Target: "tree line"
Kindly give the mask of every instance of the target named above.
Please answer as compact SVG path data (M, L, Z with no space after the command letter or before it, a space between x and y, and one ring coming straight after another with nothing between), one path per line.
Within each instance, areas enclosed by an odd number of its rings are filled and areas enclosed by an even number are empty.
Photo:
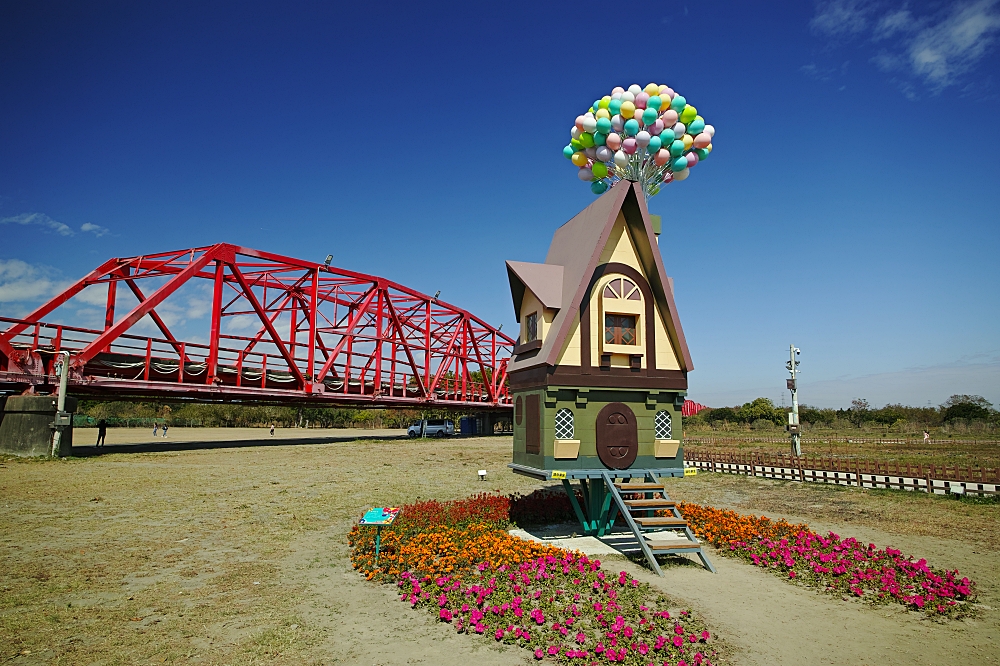
M212 427L266 427L272 424L282 427L362 428L404 428L421 418L451 418L457 422L458 417L441 410L379 409L270 406L226 404L170 404L158 402L102 401L80 400L75 425L93 425L103 419L110 427L150 425L157 423L173 426Z
M820 408L803 405L799 406L799 421L805 426L833 429L876 427L900 430L949 427L953 428L972 427L989 430L1000 428L1000 414L987 399L977 395L955 394L940 406L913 407L900 404L887 404L880 408L873 407L866 399L855 398L850 408L842 409ZM761 397L737 407L708 408L685 420L687 427L707 426L724 429L730 426L770 429L786 425L791 407L776 407L770 399Z

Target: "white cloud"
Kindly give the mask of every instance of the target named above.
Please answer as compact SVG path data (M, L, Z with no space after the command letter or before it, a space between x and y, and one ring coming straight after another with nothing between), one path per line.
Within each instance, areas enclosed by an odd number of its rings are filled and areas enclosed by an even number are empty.
M24 213L14 216L0 218L0 224L15 224L23 226L37 226L54 232L62 236L73 236L77 233L68 225L57 221L43 213ZM110 233L109 229L89 222L81 225L80 231L84 233L92 233L97 237L101 237Z
M893 73L894 81L909 98L917 98L915 80L919 80L935 94L950 86L959 84L961 75L971 72L993 47L996 35L1000 30L1000 11L997 6L1000 0L977 0L948 4L942 10L921 16L915 15L905 3L880 15L880 4L858 0L834 0L817 4L816 13L810 23L815 32L837 38L860 38L865 34L881 48L870 60L882 71ZM802 72L822 79L823 68L807 65Z
M958 7L945 20L918 31L909 45L908 53L913 72L924 78L938 90L953 84L956 76L969 70L983 57L994 41L994 35L1000 28L1000 14L996 7L996 0L981 0L962 7Z
M38 302L46 300L66 287L67 283L59 278L57 270L43 266L35 266L16 259L6 260L0 259L0 303L24 302Z
M81 225L81 232L89 232L93 233L96 237L100 237L108 234L110 229L94 224L88 222Z
M67 225L57 221L42 213L24 213L19 215L10 217L0 218L0 224L16 224L26 226L30 225L43 227L63 236L70 236L74 235L73 230Z
M869 25L868 19L874 8L871 3L860 0L833 0L831 1L817 3L817 12L810 22L810 26L816 31L825 34L835 36L853 35L865 31Z

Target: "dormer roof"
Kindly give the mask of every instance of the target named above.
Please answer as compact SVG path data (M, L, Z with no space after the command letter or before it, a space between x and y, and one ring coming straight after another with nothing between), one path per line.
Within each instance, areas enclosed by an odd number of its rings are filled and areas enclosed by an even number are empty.
M515 261L506 261L507 269L514 309L518 322L520 322L522 301L526 288L532 292L545 308L556 310L561 309L563 286L563 267L560 265L532 263Z
M547 335L538 353L522 358L514 357L508 371L513 372L543 365L554 366L599 263L602 252L608 243L616 221L621 212L648 281L658 308L664 314L669 335L684 372L693 370L693 364L686 342L674 300L671 280L667 277L656 241L644 196L638 184L621 180L590 205L555 231L544 265L508 261L507 265L516 311L519 315L524 286L528 286L542 302L558 302L559 311L553 320L551 334ZM545 297L530 284L538 284L540 289L549 290L562 285L558 301L550 291ZM561 281L552 279L556 274L555 269L561 270Z

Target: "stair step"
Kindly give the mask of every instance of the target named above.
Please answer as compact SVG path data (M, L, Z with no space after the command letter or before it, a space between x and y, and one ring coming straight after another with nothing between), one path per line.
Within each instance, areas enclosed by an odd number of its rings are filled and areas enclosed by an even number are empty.
M662 508L664 509L673 508L677 505L674 501L661 499L640 499L636 500L624 500L624 503L631 508L637 509L641 508L646 509L657 509Z
M679 542L675 543L667 542L652 542L647 539L647 544L652 551L681 550L697 550L701 548L701 544L694 542Z
M634 522L642 527L661 527L665 526L676 527L687 527L687 522L684 518L668 517L633 517Z
M656 491L663 492L664 490L663 484L643 482L625 482L621 483L616 483L615 486L619 489L625 491Z

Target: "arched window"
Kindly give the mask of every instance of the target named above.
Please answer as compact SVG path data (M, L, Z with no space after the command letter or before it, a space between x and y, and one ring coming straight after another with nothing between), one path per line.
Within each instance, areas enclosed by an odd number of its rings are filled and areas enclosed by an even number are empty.
M639 348L643 343L643 337L641 333L642 317L644 310L643 294L641 289L632 279L619 275L613 275L601 290L601 314L604 334L601 343L603 353L635 354L643 352Z
M572 411L567 408L561 408L556 412L555 419L555 438L563 440L573 440L575 432L574 425L574 416Z
M617 299L641 301L641 291L637 285L627 278L621 277L612 279L605 287L604 292L604 299Z
M654 424L655 438L661 440L667 440L671 439L672 429L672 421L670 413L664 409L656 412L654 419Z

